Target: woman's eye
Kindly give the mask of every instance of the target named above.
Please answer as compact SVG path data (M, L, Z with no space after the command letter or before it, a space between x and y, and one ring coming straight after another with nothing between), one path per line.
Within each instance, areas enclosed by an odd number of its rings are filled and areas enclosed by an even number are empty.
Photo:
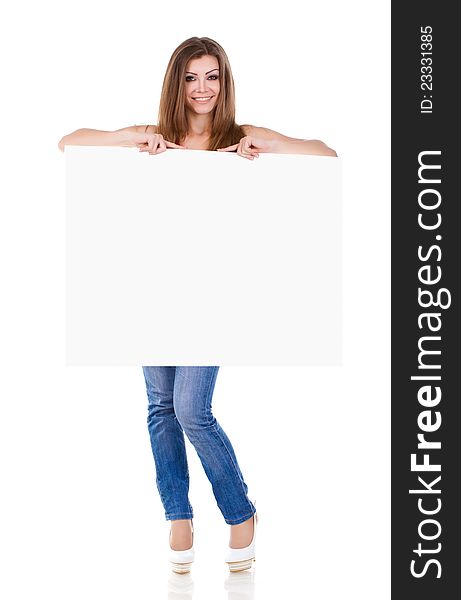
M219 79L219 75L212 75L208 77L210 78L208 79L215 80ZM190 75L188 76L186 76L186 81L192 81L196 78Z

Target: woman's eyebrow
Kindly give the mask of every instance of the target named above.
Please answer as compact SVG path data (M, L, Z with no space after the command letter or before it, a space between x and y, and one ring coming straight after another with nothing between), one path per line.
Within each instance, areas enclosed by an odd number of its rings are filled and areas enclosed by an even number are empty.
M214 69L210 71L206 72L206 76L207 75L212 72L218 70L219 72L219 69L217 68L215 69ZM191 74L198 76L198 74L197 73L189 72L185 72Z

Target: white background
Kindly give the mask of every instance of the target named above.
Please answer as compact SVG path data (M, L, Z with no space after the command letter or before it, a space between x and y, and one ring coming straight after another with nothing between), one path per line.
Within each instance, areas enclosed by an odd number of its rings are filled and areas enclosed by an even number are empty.
M0 432L2 497L1 532L2 596L19 600L33 595L50 598L176 598L164 559L168 531L154 485L154 473L145 424L145 391L140 368L66 368L64 352L64 158L56 148L61 136L82 126L109 129L155 120L164 71L173 48L190 35L214 37L226 49L234 72L238 106L237 121L269 127L290 136L322 139L343 157L344 205L343 285L344 365L336 368L228 367L219 372L215 393L215 414L231 438L260 515L257 568L242 593L244 598L390 598L390 2L246 2L221 3L81 2L18 2L0 14L2 64L2 158L0 239L2 262L1 348L2 360ZM196 511L197 561L192 579L195 592L185 590L181 598L238 598L221 561L228 535L199 462L191 450L192 502Z

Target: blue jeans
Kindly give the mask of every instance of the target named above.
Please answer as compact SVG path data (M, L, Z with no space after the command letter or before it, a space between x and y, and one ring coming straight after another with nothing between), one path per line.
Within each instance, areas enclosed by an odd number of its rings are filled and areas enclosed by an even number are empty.
M219 367L195 366L143 366L148 400L148 410L147 423L156 470L156 481L167 520L193 519L193 510L189 500L189 477L184 432L197 452L210 483L216 500L226 522L231 525L238 524L250 518L256 509L247 497L247 488L230 441L213 415L211 406L214 387Z

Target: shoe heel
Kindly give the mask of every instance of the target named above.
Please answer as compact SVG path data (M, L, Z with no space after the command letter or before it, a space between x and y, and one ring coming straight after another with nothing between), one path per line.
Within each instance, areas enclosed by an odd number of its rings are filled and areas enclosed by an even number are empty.
M258 517L257 513L254 513L253 518L253 537L251 542L247 547L236 549L228 548L226 559L227 564L231 573L234 572L238 572L251 569L255 560L256 525L258 521Z
M192 562L188 563L178 563L171 561L172 569L173 572L179 574L185 574L190 573L191 569Z
M249 559L241 561L233 562L227 562L229 569L230 572L238 572L243 571L249 569L251 569L255 560L255 558L254 557Z
M191 571L191 567L193 563L195 558L194 541L194 534L193 523L192 525L192 545L190 549L177 551L170 548L170 561L173 572L179 574L186 574ZM171 538L171 531L170 536Z

